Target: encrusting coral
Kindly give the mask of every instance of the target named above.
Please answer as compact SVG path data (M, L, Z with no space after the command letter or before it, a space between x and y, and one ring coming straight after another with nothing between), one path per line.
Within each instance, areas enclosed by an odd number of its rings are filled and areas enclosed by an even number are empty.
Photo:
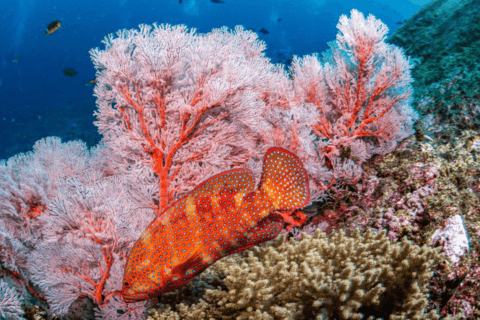
M287 319L440 319L434 310L425 315L428 293L427 282L432 275L431 268L444 258L442 253L428 246L420 247L403 238L401 242L391 243L384 231L376 232L370 229L362 234L358 229L346 236L343 231L333 232L330 236L318 230L311 236L304 233L301 241L297 242L292 238L286 243L284 234L261 246L253 248L242 255L236 255L223 259L216 263L210 272L199 277L212 284L220 278L223 283L216 283L217 289L206 289L198 301L192 302L191 296L196 294L189 291L183 291L183 295L177 295L175 300L162 296L160 300L162 308L150 311L149 320L202 319L251 319L262 320ZM216 273L216 280L211 276Z

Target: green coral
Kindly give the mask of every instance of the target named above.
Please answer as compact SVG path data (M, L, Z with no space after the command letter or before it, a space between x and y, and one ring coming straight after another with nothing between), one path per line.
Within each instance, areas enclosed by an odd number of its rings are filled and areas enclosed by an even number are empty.
M237 255L223 259L216 263L211 271L221 276L224 284L214 289L207 289L201 299L196 303L165 304L159 309L151 311L149 319L160 320L189 319L253 319L258 320L293 319L440 319L434 310L425 315L428 294L427 283L432 274L431 269L444 256L429 246L420 247L405 239L398 243L392 244L386 236L384 231L377 233L369 229L363 234L358 229L349 235L345 235L342 231L334 233L330 236L317 230L313 236L303 235L303 240L299 242L292 240L286 243L284 234L271 241L248 251L243 255Z

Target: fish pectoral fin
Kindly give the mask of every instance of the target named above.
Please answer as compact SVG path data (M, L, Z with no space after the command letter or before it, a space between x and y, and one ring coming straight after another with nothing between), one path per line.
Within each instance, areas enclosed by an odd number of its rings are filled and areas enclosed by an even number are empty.
M307 219L307 217L302 211L298 210L292 210L284 212L278 211L274 211L274 214L281 216L286 224L289 224L286 228L287 231L294 227L299 227L303 225L303 224Z
M173 270L173 273L178 275L182 277L186 276L190 276L194 274L197 274L205 269L203 266L203 259L200 253L195 250L195 252L189 257L184 261L175 266Z
M239 246L237 244L233 251L227 253L229 254L234 253L238 253L248 249L252 247L274 238L280 233L283 227L284 223L283 218L279 215L272 213L263 219L259 221L259 223L253 227L248 229L246 233L246 237L240 241Z

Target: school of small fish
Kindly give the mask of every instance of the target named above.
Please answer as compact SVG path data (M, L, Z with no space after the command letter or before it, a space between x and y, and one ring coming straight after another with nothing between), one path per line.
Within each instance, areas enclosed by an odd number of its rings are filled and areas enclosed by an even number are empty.
M305 169L296 155L284 149L276 147L268 150L264 157L262 175L258 189L255 190L255 179L252 172L246 169L233 169L216 175L206 180L185 196L175 202L152 222L146 229L130 251L125 268L123 287L121 293L127 303L150 299L183 286L218 260L228 255L241 252L256 245L274 238L282 229L287 215L307 204L309 197L308 179Z
M48 24L46 30L43 32L47 35L50 35L54 33L59 30L62 25L62 24L59 20L55 20ZM63 70L63 73L68 76L73 76L77 74L77 71L72 68L67 68ZM211 0L211 2L219 4L225 4L224 0ZM88 86L96 83L96 79L91 80L84 85ZM264 34L269 34L269 31L264 28L263 28L258 31ZM11 61L16 62L20 61L21 56L17 56ZM283 19L279 18L277 20L278 22L282 20ZM182 4L182 0L179 0L179 4ZM251 28L250 28L247 29L253 31L255 30ZM125 1L124 4L125 6Z

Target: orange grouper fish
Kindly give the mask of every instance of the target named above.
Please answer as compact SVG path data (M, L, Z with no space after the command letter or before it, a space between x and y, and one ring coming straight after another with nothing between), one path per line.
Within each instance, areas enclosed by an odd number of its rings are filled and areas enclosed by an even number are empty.
M185 196L175 202L159 216L154 219L134 245L129 254L124 273L122 294L125 301L129 303L153 298L163 293L174 290L186 284L216 261L230 254L238 253L277 236L282 229L286 218L296 209L306 205L309 198L308 178L305 169L296 155L284 149L276 147L268 150L264 156L263 171L259 187L255 191L255 179L252 172L246 169L233 169L216 175L203 182Z

